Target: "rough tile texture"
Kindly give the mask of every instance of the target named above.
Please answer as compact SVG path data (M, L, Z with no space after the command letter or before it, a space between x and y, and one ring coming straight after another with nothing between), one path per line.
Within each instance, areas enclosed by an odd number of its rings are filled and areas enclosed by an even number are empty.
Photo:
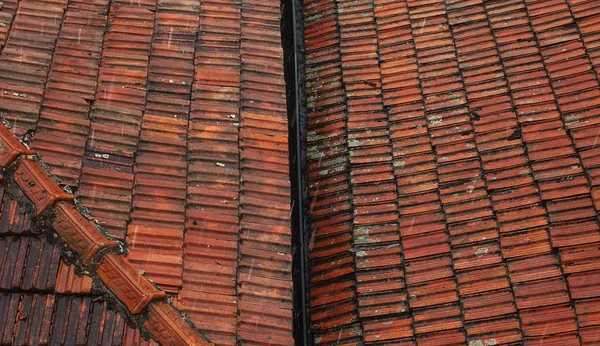
M599 342L597 310L600 294L599 227L597 215L600 207L599 181L600 78L600 5L599 1L531 0L490 1L474 0L304 0L308 118L308 154L311 233L310 274L312 324L317 344L464 345L593 345Z
M141 335L98 299L97 287L91 280L77 276L73 263L59 262L60 248L46 244L32 220L50 210L58 214L54 226L79 256L105 279L121 281L113 287L124 306L135 312L146 307L136 305L139 297L159 298L150 287L129 287L141 277L130 270L132 265L165 291L175 307L189 314L192 322L216 345L263 344L288 345L292 343L292 282L288 132L280 27L280 2L275 0L142 0L138 1L120 0L2 0L0 7L0 115L11 127L0 135L14 141L0 148L1 165L21 155L37 153L62 184L70 187L79 208L105 228L111 241L98 244L98 234L71 213L70 195L46 195L25 211L3 191L0 218L0 263L2 304L11 317L0 322L0 344L40 338L42 343L61 344L68 340L91 344L139 344ZM175 336L163 334L162 325L183 326L172 320L172 312L156 308L146 328L161 334L161 342L177 344L189 337L189 329ZM95 267L115 239L128 244L127 264L101 262ZM25 327L19 317L33 306L40 307L35 313L40 326ZM16 183L33 197L40 186L29 175ZM131 271L129 276L116 273L116 267ZM25 140L33 151L19 146L18 140ZM74 235L73 228L88 230ZM53 315L60 308L62 318Z

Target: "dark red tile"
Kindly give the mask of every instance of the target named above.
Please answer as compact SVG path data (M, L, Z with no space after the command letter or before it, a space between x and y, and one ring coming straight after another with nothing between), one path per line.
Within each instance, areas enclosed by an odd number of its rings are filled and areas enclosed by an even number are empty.
M465 321L472 320L480 320L508 314L512 314L516 312L516 308L512 292L508 289L505 289L497 291L493 291L480 294L463 297L461 297L461 302L463 310Z
M454 302L458 301L458 294L454 278L448 278L410 286L408 287L409 301L410 308L419 308Z
M415 332L418 334L428 333L460 328L463 326L461 309L459 304L451 304L442 306L423 309L417 309L413 310L413 321Z
M588 300L582 300L575 302L575 309L577 316L579 327L581 328L600 325L600 308L598 299L592 299Z
M600 271L596 270L595 271L579 273L571 275L567 277L570 292L573 299L578 299L591 298L600 296L600 292L598 290L598 284L600 281Z
M561 277L554 277L556 278L514 284L513 289L515 296L517 306L520 310L544 306L568 303L570 300L566 283Z
M530 346L553 345L558 345L573 346L580 345L580 340L575 332L571 332L567 333L559 334L550 336L546 335L537 337L524 338L524 345Z
M363 327L364 331L364 339L366 342L373 341L380 341L391 340L410 337L413 336L412 321L411 317L401 317L399 318L387 319L365 323Z
M507 262L509 276L512 283L516 283L542 279L545 278L558 277L562 275L557 258L550 254L512 260Z

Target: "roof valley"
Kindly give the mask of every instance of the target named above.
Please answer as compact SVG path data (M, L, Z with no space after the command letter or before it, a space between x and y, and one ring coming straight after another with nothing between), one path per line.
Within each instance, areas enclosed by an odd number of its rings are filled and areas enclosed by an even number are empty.
M238 294L238 343L245 344L289 345L294 343L293 332L292 242L288 132L288 122L280 23L281 15L281 2L274 0L263 1L242 0L240 14L240 125L239 130L240 208L238 267L236 282Z
M304 3L307 82L308 88L307 156L309 171L309 196L312 205L309 211L309 218L312 225L311 244L308 248L311 274L310 287L310 303L312 323L316 343L342 343L354 340L363 333L362 325L358 323L356 275L356 262L353 254L347 251L354 246L352 203L350 190L351 178L349 170L350 160L348 148L346 95L343 87L337 2L333 0L324 0ZM319 63L327 63L327 68L321 68Z

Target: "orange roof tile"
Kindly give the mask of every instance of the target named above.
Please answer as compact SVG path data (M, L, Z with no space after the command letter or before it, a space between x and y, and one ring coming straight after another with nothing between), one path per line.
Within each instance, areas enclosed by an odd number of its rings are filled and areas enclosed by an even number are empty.
M311 230L314 240L311 261L312 318L316 344L329 344L337 331L339 344L453 345L540 344L572 345L593 344L595 328L581 323L600 291L595 284L598 268L596 252L599 240L597 172L598 110L600 106L600 78L596 51L600 4L594 1L544 0L482 1L387 0L359 1L308 0L304 2L308 127L307 143Z
M108 297L116 297L115 303L122 307L121 312L128 321L135 321L135 316L149 309L148 316L132 323L139 327L145 327L151 336L163 343L183 345L207 345L211 344L185 321L183 316L169 305L161 302L166 297L165 293L157 288L138 271L118 249L124 245L115 240L106 238L97 225L88 220L73 203L73 196L62 189L57 183L35 159L28 156L26 151L22 151L16 157L9 151L5 161L3 181L8 187L8 191L26 208L33 208L36 216L35 223L37 232L48 231L48 237L55 242L63 242L65 260L75 263L77 272L84 272L94 280L93 285L106 287ZM4 148L16 147L13 142L23 145L14 137L2 137L0 146ZM54 219L51 230L44 230L43 217ZM23 253L14 258L8 259L6 263L24 261L28 256ZM1 124L2 132L8 132L5 125ZM26 275L24 279L29 280L32 276ZM21 288L17 285L10 288L17 289ZM44 262L37 265L44 266ZM158 312L163 311L164 316ZM42 323L51 322L47 320Z
M142 0L130 1L0 0L0 115L11 129L0 126L0 165L5 168L20 155L29 155L2 173L2 178L17 177L2 192L0 223L0 258L9 258L15 267L1 268L3 289L23 293L23 297L3 296L0 305L19 315L29 299L46 299L46 310L58 306L68 316L80 315L81 321L48 317L43 309L35 312L35 322L46 319L51 327L38 337L58 344L74 331L90 330L89 335L77 335L78 342L122 344L139 343L149 329L158 341L166 344L198 341L172 311L151 301L167 296L178 309L190 314L190 320L215 344L256 343L287 345L293 342L292 242L287 108L282 45L280 2L271 0L215 1ZM14 325L15 315L0 325L0 336L35 339L35 332ZM107 303L95 301L102 294L128 318L134 315L142 334L126 327L125 319L106 311ZM63 240L54 246L45 244L39 228L52 226ZM83 265L93 271L94 283L79 277ZM60 186L39 176L47 171L60 178ZM137 315L151 309L152 320L146 324ZM31 202L20 208L21 189ZM37 273L45 260L50 268L47 274ZM99 232L89 218L108 232ZM60 253L67 255L65 264L60 262ZM95 331L92 324L107 326ZM176 335L167 332L180 328Z

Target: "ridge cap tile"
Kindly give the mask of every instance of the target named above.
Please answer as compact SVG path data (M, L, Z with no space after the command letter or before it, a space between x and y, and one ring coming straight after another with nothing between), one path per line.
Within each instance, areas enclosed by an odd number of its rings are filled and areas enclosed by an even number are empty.
M213 345L188 322L188 318L184 316L172 306L171 302L165 302L166 296L165 292L151 283L123 254L127 249L123 249L118 253L106 253L102 250L120 247L121 243L104 236L94 223L78 210L74 196L61 188L51 175L47 172L36 153L25 146L1 123L0 128L0 181L5 183L12 180L24 194L16 197L16 202L25 203L23 196L35 205L38 226L44 228L48 217L53 218L53 228L67 246L81 255L81 264L88 267L89 271L79 270L96 281L100 279L108 290L106 299L113 295L124 305L125 309L115 309L141 331L146 337L150 336L163 345L175 346L184 345ZM99 263L95 268L93 261L100 256ZM63 256L63 261L74 259ZM12 169L5 171L12 164Z
M122 255L114 254L111 253L104 256L96 271L97 274L107 287L126 307L132 314L140 314L152 301L166 298L166 293L157 289L133 266L129 260Z
M117 241L106 238L94 225L94 224L79 212L74 204L62 201L56 204L55 209L55 219L53 225L54 229L65 241L69 247L77 251L83 258L83 264L87 266L90 262L101 250L120 245Z
M187 322L178 318L178 313L173 306L158 301L150 306L147 319L143 326L150 331L158 340L161 345L175 346L178 345L211 345L208 341L196 334L193 328L189 326ZM171 327L172 328L165 328L165 324Z
M62 190L54 180L50 177L39 163L33 160L24 158L19 162L13 174L13 179L30 201L33 202L36 208L36 215L39 216L47 209L59 201L73 200L73 195Z
M33 155L36 153L34 151L29 149L18 140L10 131L7 127L2 125L0 128L0 167L7 167L15 161L19 156L26 155Z

